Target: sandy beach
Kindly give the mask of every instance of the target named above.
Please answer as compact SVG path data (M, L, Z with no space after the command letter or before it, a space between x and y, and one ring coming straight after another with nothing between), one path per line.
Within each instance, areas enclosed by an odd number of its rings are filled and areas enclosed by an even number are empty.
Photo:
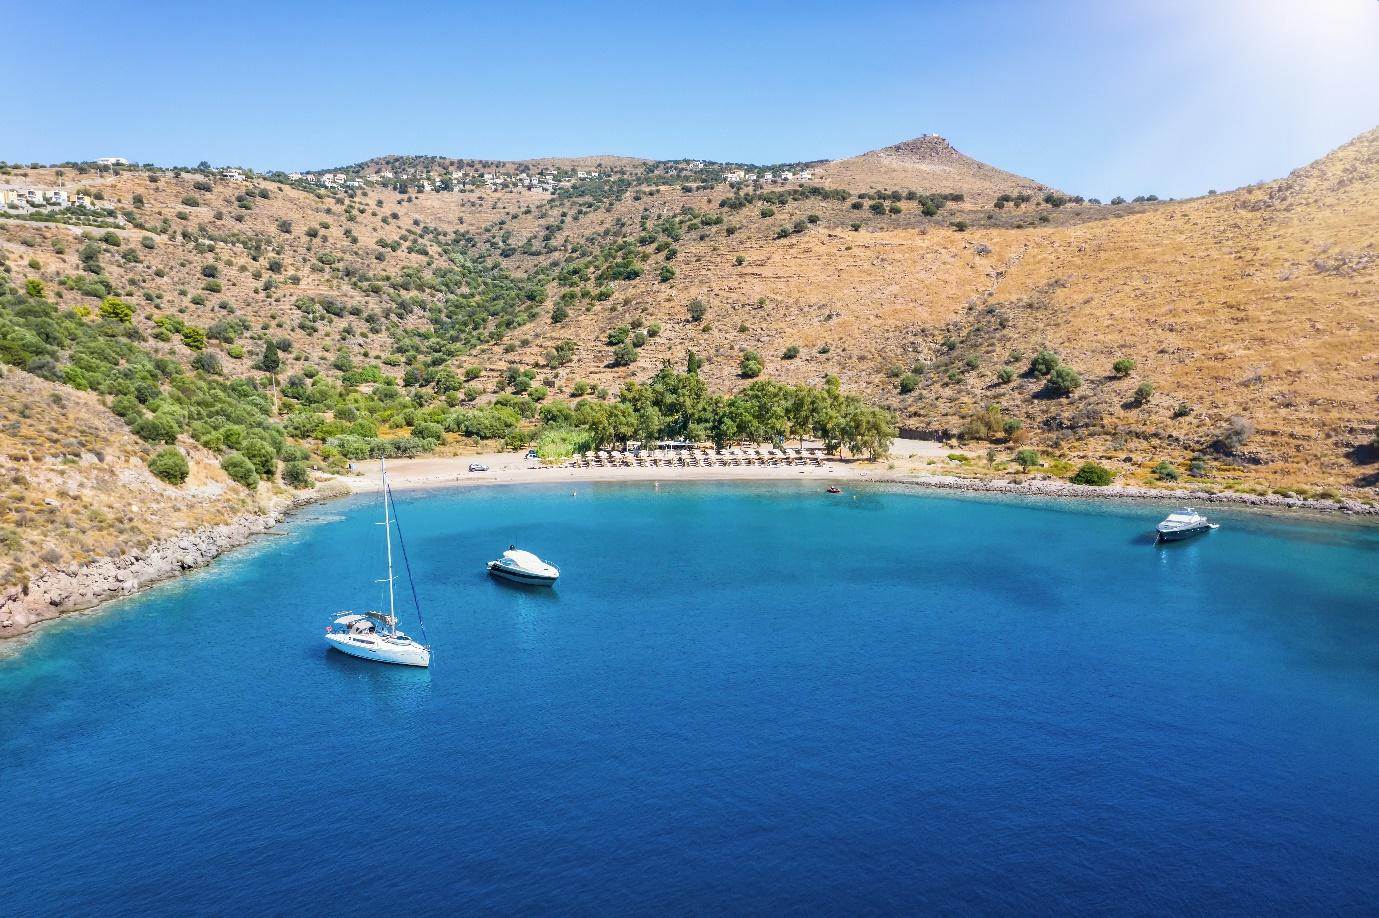
M521 453L507 452L448 457L431 457L391 460L387 466L389 482L396 489L517 484L557 484L597 481L840 479L864 479L868 469L875 470L876 464L833 459L819 466L652 467L576 468L542 464L539 460L526 460ZM377 462L355 462L355 475L339 478L355 492L376 491L381 483ZM475 463L487 466L488 471L470 472L469 466Z

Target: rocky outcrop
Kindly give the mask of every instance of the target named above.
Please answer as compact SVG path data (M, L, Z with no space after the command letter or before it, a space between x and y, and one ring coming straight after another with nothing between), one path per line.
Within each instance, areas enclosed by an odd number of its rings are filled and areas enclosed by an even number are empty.
M343 489L327 488L278 503L263 513L242 516L232 521L171 537L116 558L103 559L87 564L45 570L26 585L10 587L0 595L0 639L21 636L36 624L55 619L64 614L89 609L105 601L133 594L186 571L203 567L222 554L273 528L296 506L341 494Z
M930 488L1016 495L1127 500L1152 500L1163 503L1202 504L1216 503L1267 508L1339 512L1363 515L1379 515L1379 507L1352 500L1331 501L1272 495L1256 495L1231 492L1215 492L1174 489L1076 485L1061 480L1032 478L1020 480L967 478L935 475L906 478L883 476L868 476L867 480L879 483L912 485Z

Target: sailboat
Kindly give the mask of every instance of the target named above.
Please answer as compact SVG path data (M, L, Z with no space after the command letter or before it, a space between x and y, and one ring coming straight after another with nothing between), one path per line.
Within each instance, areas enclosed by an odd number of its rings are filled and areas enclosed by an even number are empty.
M388 612L370 611L362 613L341 612L326 629L325 639L329 647L359 658L402 665L429 667L431 654L429 644L420 643L398 629L395 601L392 542L392 529L397 526L391 492L387 481L385 463L380 459L384 513L384 525L387 565L387 582ZM412 580L404 542L399 527L398 536L414 600L416 596L415 585ZM417 602L418 622L421 626L424 640L425 629L421 619L420 606Z

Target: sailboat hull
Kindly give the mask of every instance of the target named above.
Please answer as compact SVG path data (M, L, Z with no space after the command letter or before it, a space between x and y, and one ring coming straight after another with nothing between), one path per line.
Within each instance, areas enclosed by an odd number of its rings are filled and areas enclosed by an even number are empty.
M377 662L423 667L429 667L430 653L428 649L413 642L401 643L392 642L375 635L359 635L332 632L325 635L328 646L334 649L352 656Z

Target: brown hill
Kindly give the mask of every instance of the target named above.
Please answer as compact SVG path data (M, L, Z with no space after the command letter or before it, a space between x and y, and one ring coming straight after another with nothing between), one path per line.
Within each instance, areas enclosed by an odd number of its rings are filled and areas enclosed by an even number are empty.
M1225 195L1139 208L1038 208L1049 221L1001 222L1010 211L943 212L940 220L892 230L873 224L843 228L858 211L806 201L779 206L770 221L748 216L734 234L680 242L673 279L662 284L651 272L621 288L614 302L538 330L514 359L534 361L560 337L580 343L576 364L562 372L613 387L627 375L647 376L663 359L679 364L688 348L710 359L702 373L723 390L743 384L736 376L739 354L752 349L766 358L766 375L789 381L819 380L826 372L892 406L906 426L955 436L970 417L994 403L1023 425L1022 441L1070 459L1113 456L1124 471L1143 476L1162 459L1186 468L1189 457L1205 452L1220 479L1325 485L1374 483L1370 441L1379 413L1379 133L1375 130L1282 181ZM607 329L631 322L663 325L633 369L608 367ZM1032 356L1047 347L1078 372L1083 383L1070 397L1048 398L1043 379L1026 373ZM775 228L819 211L817 228L778 239ZM684 305L696 297L709 304L706 323L688 322ZM914 390L901 395L897 377L918 368ZM1113 374L1112 365L1123 358L1135 362L1127 376ZM1154 391L1138 400L1134 392L1146 382ZM1015 374L1008 384L997 378L1002 366Z
M816 170L816 176L826 184L851 190L913 190L923 193L958 192L978 203L988 203L1000 194L1025 194L1040 197L1054 189L1035 181L991 166L960 153L945 139L934 133L865 153L859 156L827 163Z

